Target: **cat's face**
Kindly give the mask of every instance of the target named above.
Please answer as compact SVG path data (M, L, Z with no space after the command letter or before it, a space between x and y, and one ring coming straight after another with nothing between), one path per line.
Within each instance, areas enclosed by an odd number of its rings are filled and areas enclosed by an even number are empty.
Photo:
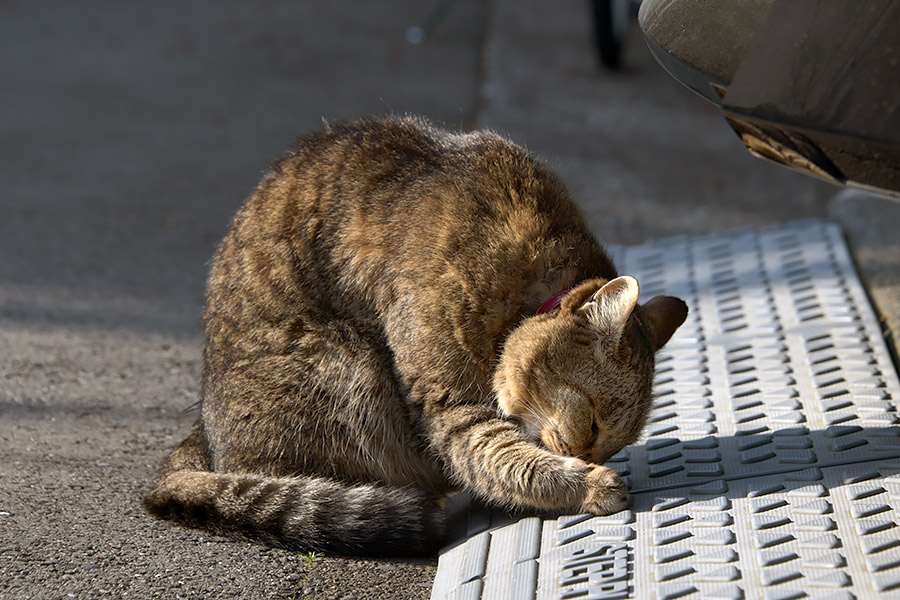
M601 279L586 281L568 293L557 311L525 319L508 337L494 379L494 388L502 413L520 422L528 436L555 452L599 464L638 438L643 428L652 400L652 382L654 374L654 353L665 344L687 316L687 305L676 297L658 296L641 306L637 306L638 286L636 279L625 276L607 282Z

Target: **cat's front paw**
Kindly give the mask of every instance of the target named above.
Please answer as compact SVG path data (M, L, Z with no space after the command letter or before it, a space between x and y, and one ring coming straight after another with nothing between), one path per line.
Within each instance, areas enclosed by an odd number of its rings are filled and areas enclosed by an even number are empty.
M606 515L614 513L626 508L628 502L627 487L617 472L605 466L594 465L587 475L587 493L581 511L597 515Z

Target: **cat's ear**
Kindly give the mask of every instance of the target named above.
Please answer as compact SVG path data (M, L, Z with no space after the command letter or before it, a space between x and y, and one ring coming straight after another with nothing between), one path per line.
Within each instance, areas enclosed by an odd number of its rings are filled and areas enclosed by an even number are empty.
M667 343L679 326L683 325L688 313L688 308L685 302L678 298L667 296L656 296L642 306L641 317L647 319L650 323L648 337L654 352L658 350Z
M620 276L610 281L594 293L579 309L588 319L608 348L617 346L623 330L637 302L639 291L638 283L632 276Z

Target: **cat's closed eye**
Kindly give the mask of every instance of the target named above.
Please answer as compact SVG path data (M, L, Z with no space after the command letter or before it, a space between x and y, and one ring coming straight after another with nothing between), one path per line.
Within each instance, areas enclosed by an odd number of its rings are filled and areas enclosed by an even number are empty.
M595 444L599 435L599 427L596 421L592 421L591 434L588 443L591 447Z

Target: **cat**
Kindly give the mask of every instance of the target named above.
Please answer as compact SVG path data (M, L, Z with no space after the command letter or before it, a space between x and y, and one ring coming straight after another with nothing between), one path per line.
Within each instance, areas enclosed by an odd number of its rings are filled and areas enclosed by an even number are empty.
M173 451L144 503L151 514L186 525L288 548L352 555L409 555L433 552L446 533L445 497L460 489L500 507L607 514L627 506L627 490L617 473L601 463L639 437L651 405L654 354L686 319L687 305L677 298L660 296L638 306L638 283L630 276L619 276L559 179L521 147L491 132L450 133L416 117L388 116L335 125L304 139L273 165L235 219L214 258L208 282L200 418L187 439Z

